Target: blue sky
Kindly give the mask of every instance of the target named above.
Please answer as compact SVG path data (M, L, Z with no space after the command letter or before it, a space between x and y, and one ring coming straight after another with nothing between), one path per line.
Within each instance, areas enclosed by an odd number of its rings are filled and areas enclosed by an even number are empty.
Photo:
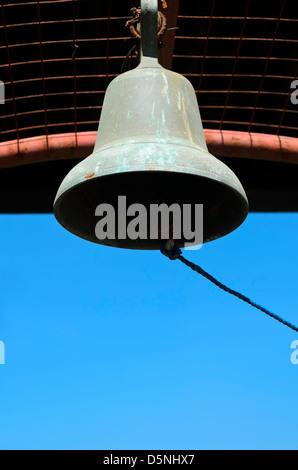
M158 252L135 252L104 247L84 241L66 232L55 220L53 215L0 215L1 239L0 338L5 344L5 364L0 366L0 449L298 449L298 409L297 404L298 366L291 363L291 342L298 339L298 334L237 299L223 292L178 261L170 261ZM232 234L203 246L199 251L184 251L184 256L199 264L218 279L291 322L298 324L297 291L298 214L250 214L243 225Z

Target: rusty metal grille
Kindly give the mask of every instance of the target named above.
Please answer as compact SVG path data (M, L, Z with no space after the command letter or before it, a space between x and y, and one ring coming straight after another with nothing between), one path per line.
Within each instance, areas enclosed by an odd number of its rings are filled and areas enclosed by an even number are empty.
M182 1L178 24L179 30L176 40L173 68L185 74L197 91L204 126L208 128L235 130L293 136L297 136L298 117L297 108L290 101L292 81L297 77L298 67L298 2L292 0L268 1L257 1L221 2L214 0L207 2L199 2L195 5Z
M0 78L5 84L6 101L0 108L0 140L5 141L43 135L97 130L105 90L110 81L121 72L123 61L134 43L124 25L130 16L130 9L136 2L129 0L122 1L56 0L56 1L2 2L0 34ZM265 133L296 137L298 125L298 106L291 103L291 84L297 78L298 66L298 0L241 0L234 2L215 0L205 0L205 2L180 2L172 69L186 76L192 83L197 93L204 128Z

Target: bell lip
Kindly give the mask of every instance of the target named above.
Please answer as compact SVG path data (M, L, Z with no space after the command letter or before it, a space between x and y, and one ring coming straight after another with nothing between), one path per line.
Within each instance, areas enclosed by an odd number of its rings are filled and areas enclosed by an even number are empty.
M69 224L64 223L58 216L59 208L63 198L70 192L72 191L74 187L82 186L88 183L87 179L69 188L59 196L55 198L53 210L54 215L59 224L70 233L82 239L97 245L107 246L115 248L130 249L141 251L155 251L160 250L162 242L166 240L156 241L155 246L150 246L146 243L142 244L142 240L140 240L139 244L133 244L130 246L125 245L125 240L118 240L116 239L109 242L98 240L100 239L95 240L87 236L82 232L79 233L72 230ZM219 184L227 187L231 192L236 194L241 200L243 209L241 215L239 214L238 222L231 228L231 227L227 230L219 235L213 236L204 240L202 244L205 244L216 240L228 235L233 232L242 225L248 216L249 208L249 203L244 190L243 194L231 186L221 181L213 180ZM174 173L176 172L157 170L142 170L145 172ZM185 244L180 242L175 242L179 248L185 248ZM210 178L200 175L192 174L203 179L210 180ZM102 176L113 176L113 173L105 175L99 175L93 179L97 179ZM140 171L131 170L124 173L140 173ZM187 243L187 246L198 246L198 244ZM123 245L120 243L123 241Z
M171 143L167 141L156 141L148 139L148 141L139 142L135 140L129 139L124 142L114 141L112 145L108 145L94 150L92 154L73 167L65 177L59 187L54 201L54 205L60 196L72 187L95 178L111 175L118 173L153 171L175 172L191 174L195 176L203 177L219 183L225 184L241 194L248 204L248 200L243 187L240 181L233 171L224 163L209 152L196 144L190 143L182 138L180 142ZM145 145L150 147L150 151L146 150L147 154L143 161L137 164L123 164L124 158L122 155L118 165L108 166L101 166L101 162L104 162L105 154L111 152L107 159L115 158L120 148L123 155L127 151L131 162L134 156L140 152L140 145L142 149ZM178 146L181 153L184 148L185 154L189 159L185 165L175 164L176 160L171 157L161 163L158 157L155 157L160 149L164 153L165 146L169 154L171 154L171 149L176 150ZM228 174L220 174L221 179L216 178L217 174L214 170L212 163L216 164ZM197 151L205 159L205 163L209 165L209 170L198 156ZM150 157L150 162L145 161L148 154ZM178 161L181 160L181 154L179 153ZM174 170L169 170L169 166L175 168Z
M106 176L111 176L116 174L125 173L159 172L170 173L178 173L187 174L211 180L228 187L240 195L245 200L247 205L249 206L249 202L243 187L235 174L234 175L239 182L240 188L232 186L228 182L222 181L212 177L212 173L200 174L197 172L190 172L188 166L175 166L175 171L168 170L166 165L161 165L157 168L152 168L154 167L148 165L148 168L144 169L145 165L131 165L129 170L124 167L111 167L99 174L91 174L84 177L79 177L75 180L73 180L73 184L64 190L62 189L63 185L63 180L57 192L54 200L53 207L61 196L70 190L75 186L81 185L88 182L91 179L97 179Z

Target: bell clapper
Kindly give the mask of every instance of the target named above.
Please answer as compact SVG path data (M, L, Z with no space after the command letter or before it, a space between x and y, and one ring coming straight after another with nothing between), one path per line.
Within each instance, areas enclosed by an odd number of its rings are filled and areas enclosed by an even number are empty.
M170 252L173 250L175 243L173 239L169 239L166 243L165 247L167 251L171 251Z

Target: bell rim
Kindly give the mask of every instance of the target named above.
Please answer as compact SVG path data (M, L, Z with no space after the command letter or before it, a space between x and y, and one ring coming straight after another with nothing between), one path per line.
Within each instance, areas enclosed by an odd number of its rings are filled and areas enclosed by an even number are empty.
M160 249L160 245L153 247L149 247L146 243L142 246L133 244L128 247L125 243L121 244L117 239L117 244L99 240L94 240L94 238L80 232L73 230L70 223L64 223L59 215L61 203L63 203L63 199L66 197L76 188L76 190L80 187L87 185L90 180L87 179L76 184L70 187L54 200L53 212L56 219L61 226L69 232L87 241L100 245L113 247L117 248L138 250L155 251ZM187 176L192 176L213 182L223 187L227 187L229 191L233 193L239 201L241 201L242 210L241 215L239 212L237 222L233 226L218 235L203 240L203 244L219 239L231 233L241 226L248 216L249 208L249 203L244 190L243 194L233 187L224 182L212 178L212 180L209 178L201 175L179 172ZM177 171L161 170L144 170L144 166L142 171L129 170L129 171L118 173L118 175L124 176L129 173L131 174L152 173L152 177L156 173L177 173ZM112 178L115 173L111 173L104 175L97 175L92 178L93 181L101 178L110 177ZM177 246L184 249L184 244L177 242Z
M248 204L248 200L242 184L236 175L227 165L207 151L195 144L191 145L187 145L183 139L181 142L170 143L166 141L157 142L155 141L141 142L129 140L121 144L115 141L114 145L105 146L95 151L71 169L61 183L56 194L54 205L61 194L72 187L91 179L122 173L134 172L151 171L178 172L206 178L219 183L225 184L239 192ZM109 160L115 158L120 148L123 154L127 151L130 161L133 161L134 155L137 155L146 145L146 154L138 164L127 163L123 156L119 160L119 164L111 166L100 166L105 157ZM185 154L189 157L188 164L176 164L171 155L172 150L176 151L178 145L180 153L176 159L181 161L181 152L185 150ZM170 157L162 163L154 156L158 155L158 149L164 155L165 147ZM222 169L220 173L215 171L213 164ZM150 157L150 162L146 161L147 155ZM69 179L72 184L67 184ZM148 151L147 146L151 148ZM218 175L222 179L217 178Z

